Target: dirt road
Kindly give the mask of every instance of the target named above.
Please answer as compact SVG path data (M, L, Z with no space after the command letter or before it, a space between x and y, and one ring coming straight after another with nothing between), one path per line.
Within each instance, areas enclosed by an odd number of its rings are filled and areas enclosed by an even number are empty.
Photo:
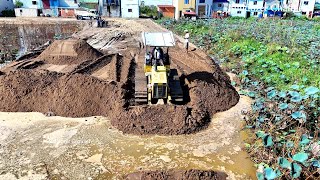
M149 20L135 20L109 19L109 28L94 28L87 26L81 31L73 35L76 40L56 41L39 56L13 63L1 69L0 84L1 98L0 110L13 113L0 113L1 122L0 151L3 155L0 159L0 179L13 179L17 177L36 179L54 178L63 179L113 179L121 179L126 174L141 170L184 169L218 170L227 173L229 179L254 179L254 169L246 154L241 150L242 142L240 137L241 119L240 110L250 108L250 101L244 97L239 100L239 96L231 85L228 76L204 53L198 49L188 54L184 53L181 39L177 37L177 46L169 52L172 62L172 67L177 69L187 88L190 100L183 105L139 107L129 107L128 103L132 100L132 87L131 80L135 78L132 74L137 57L142 53L140 35L142 31L158 31L163 29ZM175 136L160 136L151 134L188 134ZM89 117L87 118L65 118L52 115L71 117ZM44 113L54 117L47 117L34 111ZM150 134L141 136L131 134ZM82 41L87 41L92 47Z

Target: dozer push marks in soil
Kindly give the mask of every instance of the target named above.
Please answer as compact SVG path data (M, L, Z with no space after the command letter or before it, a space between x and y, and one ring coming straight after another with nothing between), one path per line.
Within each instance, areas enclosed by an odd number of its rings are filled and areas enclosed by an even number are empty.
M180 80L176 69L170 69L170 65L169 48L175 46L174 38L172 32L159 32L153 33L147 32L143 32L142 37L143 43L146 51L144 57L140 56L137 61L137 65L135 73L135 105L146 104L162 104L179 102L183 102L183 92L180 84Z

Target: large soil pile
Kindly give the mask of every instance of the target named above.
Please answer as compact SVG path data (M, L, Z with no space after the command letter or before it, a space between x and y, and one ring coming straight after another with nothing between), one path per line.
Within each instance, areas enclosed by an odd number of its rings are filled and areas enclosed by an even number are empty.
M227 176L225 173L218 172L212 171L192 170L169 170L167 171L145 171L133 173L130 174L125 177L126 180L196 180L225 180Z
M0 90L1 94L0 99L0 107L1 111L26 112L50 112L56 115L72 117L84 117L101 115L105 116L114 108L111 106L116 106L115 102L119 101L120 93L119 89L115 84L106 82L86 75L77 74L70 76L59 74L54 72L44 71L18 70L5 75L0 76Z
M44 51L35 59L18 61L7 66L0 75L0 111L19 112L30 112L34 111L69 117L107 116L111 118L112 125L125 133L136 134L188 134L196 132L207 127L213 114L230 108L238 102L239 96L235 90L230 84L230 80L218 67L208 63L208 59L192 53L179 55L179 47L175 48L172 55L172 67L177 67L181 74L181 81L184 87L185 101L183 105L160 105L130 106L130 102L134 101L135 71L137 60L137 55L141 50L136 47L126 50L122 55L116 54L103 55L82 40L67 40L65 41L56 41ZM70 70L67 71L58 71L62 68Z
M38 57L38 59L43 60L47 63L54 64L76 64L81 63L85 61L95 59L103 55L102 54L102 53L91 47L86 41L82 40L56 40L45 50Z

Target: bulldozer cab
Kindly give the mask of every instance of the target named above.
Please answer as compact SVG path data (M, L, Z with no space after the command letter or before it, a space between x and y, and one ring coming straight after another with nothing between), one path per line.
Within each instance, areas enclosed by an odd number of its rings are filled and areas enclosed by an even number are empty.
M135 86L135 100L136 104L161 104L169 102L173 102L182 101L182 96L183 96L178 75L175 69L170 70L169 48L175 46L174 36L172 32L143 32L142 35L143 44L146 50L144 59L143 70L136 71ZM144 74L145 83L143 82L143 78L141 73L145 73ZM144 91L142 84L145 84L145 89Z
M168 51L169 53L169 47L171 47L175 46L175 44L174 37L172 32L143 32L142 35L143 43L146 48L145 63L145 73L150 74L151 72L151 68L154 67L155 69L159 69L156 67L161 66L165 66L168 71L170 70L170 61Z

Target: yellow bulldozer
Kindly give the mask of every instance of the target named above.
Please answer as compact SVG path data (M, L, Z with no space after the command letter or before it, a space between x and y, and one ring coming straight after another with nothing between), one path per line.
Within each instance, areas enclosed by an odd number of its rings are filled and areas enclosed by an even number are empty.
M146 51L144 56L143 65L139 64L137 66L135 78L135 100L136 104L157 104L176 103L183 102L183 92L180 84L180 80L176 69L170 69L170 65L169 48L175 46L174 36L172 32L143 32L142 37L143 43Z

